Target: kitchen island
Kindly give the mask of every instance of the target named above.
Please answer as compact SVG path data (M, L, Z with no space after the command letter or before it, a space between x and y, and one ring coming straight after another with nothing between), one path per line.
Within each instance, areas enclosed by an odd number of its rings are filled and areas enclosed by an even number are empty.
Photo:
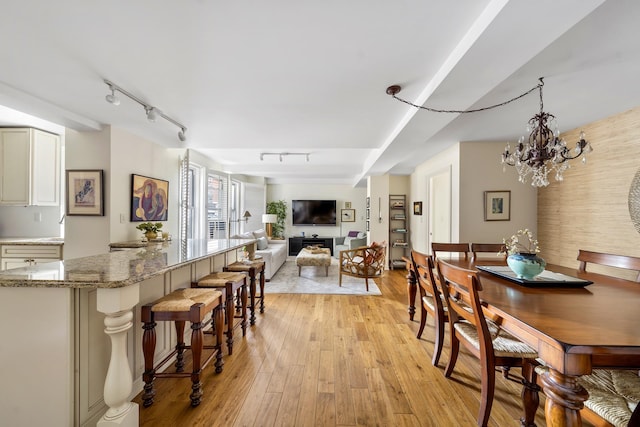
M138 426L138 406L130 401L142 388L141 378L144 367L141 344L142 336L139 307L190 283L237 260L235 251L245 246L253 253L256 240L225 239L151 244L141 249L131 249L92 256L29 266L0 272L0 332L4 342L0 350L0 376L4 385L0 388L0 411L11 426L30 425L67 426L75 425ZM170 352L176 337L172 327L158 329L156 358L160 359Z

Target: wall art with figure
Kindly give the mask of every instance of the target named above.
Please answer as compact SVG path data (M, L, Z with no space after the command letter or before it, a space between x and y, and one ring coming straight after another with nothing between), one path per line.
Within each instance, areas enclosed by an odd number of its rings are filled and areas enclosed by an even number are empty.
M67 200L67 204L66 215L95 215L104 216L103 174L103 170L66 170Z
M131 218L131 222L164 221L168 219L168 206L169 182L164 180L144 176L135 174L132 174Z

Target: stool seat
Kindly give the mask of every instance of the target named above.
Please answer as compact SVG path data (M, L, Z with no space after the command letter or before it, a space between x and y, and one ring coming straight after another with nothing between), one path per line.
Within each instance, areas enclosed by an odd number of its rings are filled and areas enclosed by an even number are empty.
M188 312L194 304L201 303L205 305L204 311L210 311L222 296L222 292L214 290L205 289L183 288L175 291L155 301L150 309L155 312L163 311L172 312Z
M257 260L245 261L237 261L225 267L225 271L238 272L243 272L247 273L250 280L249 286L250 306L250 325L254 325L256 317L255 315L256 303L257 298L260 302L260 313L264 313L264 297L265 277L264 273L265 269L265 261L256 259ZM256 280L259 275L260 294L256 295Z
M155 397L154 382L155 378L163 378L190 377L192 381L191 406L197 406L201 403L202 389L200 378L201 371L216 356L216 373L222 372L222 330L223 316L222 312L223 302L223 292L212 289L196 289L188 288L177 290L141 307L141 319L143 323L143 350L145 370L143 374L144 387L143 400L143 406L148 407L152 405ZM156 341L156 335L155 331L156 321L175 321L177 343L173 351L154 367L154 360ZM216 341L215 345L204 345L203 321L208 313L211 313L212 324L217 326L215 331ZM191 350L193 368L191 373L184 372L184 352L187 348ZM175 372L156 372L176 355ZM184 341L184 330L186 321L191 323L192 332L190 345L186 345ZM202 364L201 359L203 349L213 350Z
M200 287L225 287L227 282L236 282L245 280L246 276L244 274L236 272L226 272L217 272L211 273L198 280L197 285Z
M241 327L243 336L246 336L247 318L247 297L246 274L237 272L226 272L225 271L211 273L203 277L196 282L191 283L192 288L214 288L222 290L225 303L227 330L226 329L228 354L232 356L233 348L233 332L236 325ZM235 315L234 295L239 291L239 315ZM238 324L233 324L236 318L241 320Z

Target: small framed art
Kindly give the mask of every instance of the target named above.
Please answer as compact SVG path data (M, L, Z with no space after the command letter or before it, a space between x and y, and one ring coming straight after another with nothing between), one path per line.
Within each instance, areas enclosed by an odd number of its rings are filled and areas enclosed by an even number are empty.
M355 222L355 209L343 209L342 208L341 213L342 222Z
M510 221L510 190L504 190L502 191L484 191L484 221Z
M66 170L67 205L66 214L70 216L75 215L104 216L103 170Z
M413 203L413 211L414 215L422 215L422 202L420 201Z

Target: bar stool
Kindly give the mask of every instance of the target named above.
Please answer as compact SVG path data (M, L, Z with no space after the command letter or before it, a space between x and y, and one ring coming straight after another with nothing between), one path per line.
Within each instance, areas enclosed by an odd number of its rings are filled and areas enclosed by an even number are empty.
M153 404L155 395L154 384L155 378L169 378L192 377L191 406L195 407L201 403L202 389L199 375L215 355L215 373L220 373L223 367L222 352L223 295L219 290L182 288L175 291L151 303L146 304L141 307L141 317L144 332L142 340L145 368L143 375L144 386L143 401L143 406L148 407ZM154 367L153 363L156 343L155 321L174 321L177 335L177 343L174 350ZM212 314L212 322L216 327L216 345L204 345L203 321L208 312ZM193 364L192 372L184 372L184 349L191 349ZM175 372L156 372L171 359L176 354ZM190 345L185 345L184 340L185 321L190 321L192 331ZM213 350L201 364L203 349Z
M256 259L251 261L241 261L235 262L223 268L225 271L236 272L242 272L247 273L250 280L249 292L250 300L250 325L254 325L256 318L255 313L256 303L256 299L260 300L260 313L264 313L264 293L265 279L264 275L265 265L265 261ZM260 294L256 296L256 279L259 274Z
M242 273L232 272L215 272L207 275L197 281L191 283L192 288L215 288L221 291L225 300L227 331L226 330L227 340L228 354L232 356L233 346L233 332L235 327L240 326L242 329L242 335L246 336L247 318L247 298L246 275ZM240 298L239 315L235 314L234 296L239 290ZM240 319L240 322L235 323L233 319Z

